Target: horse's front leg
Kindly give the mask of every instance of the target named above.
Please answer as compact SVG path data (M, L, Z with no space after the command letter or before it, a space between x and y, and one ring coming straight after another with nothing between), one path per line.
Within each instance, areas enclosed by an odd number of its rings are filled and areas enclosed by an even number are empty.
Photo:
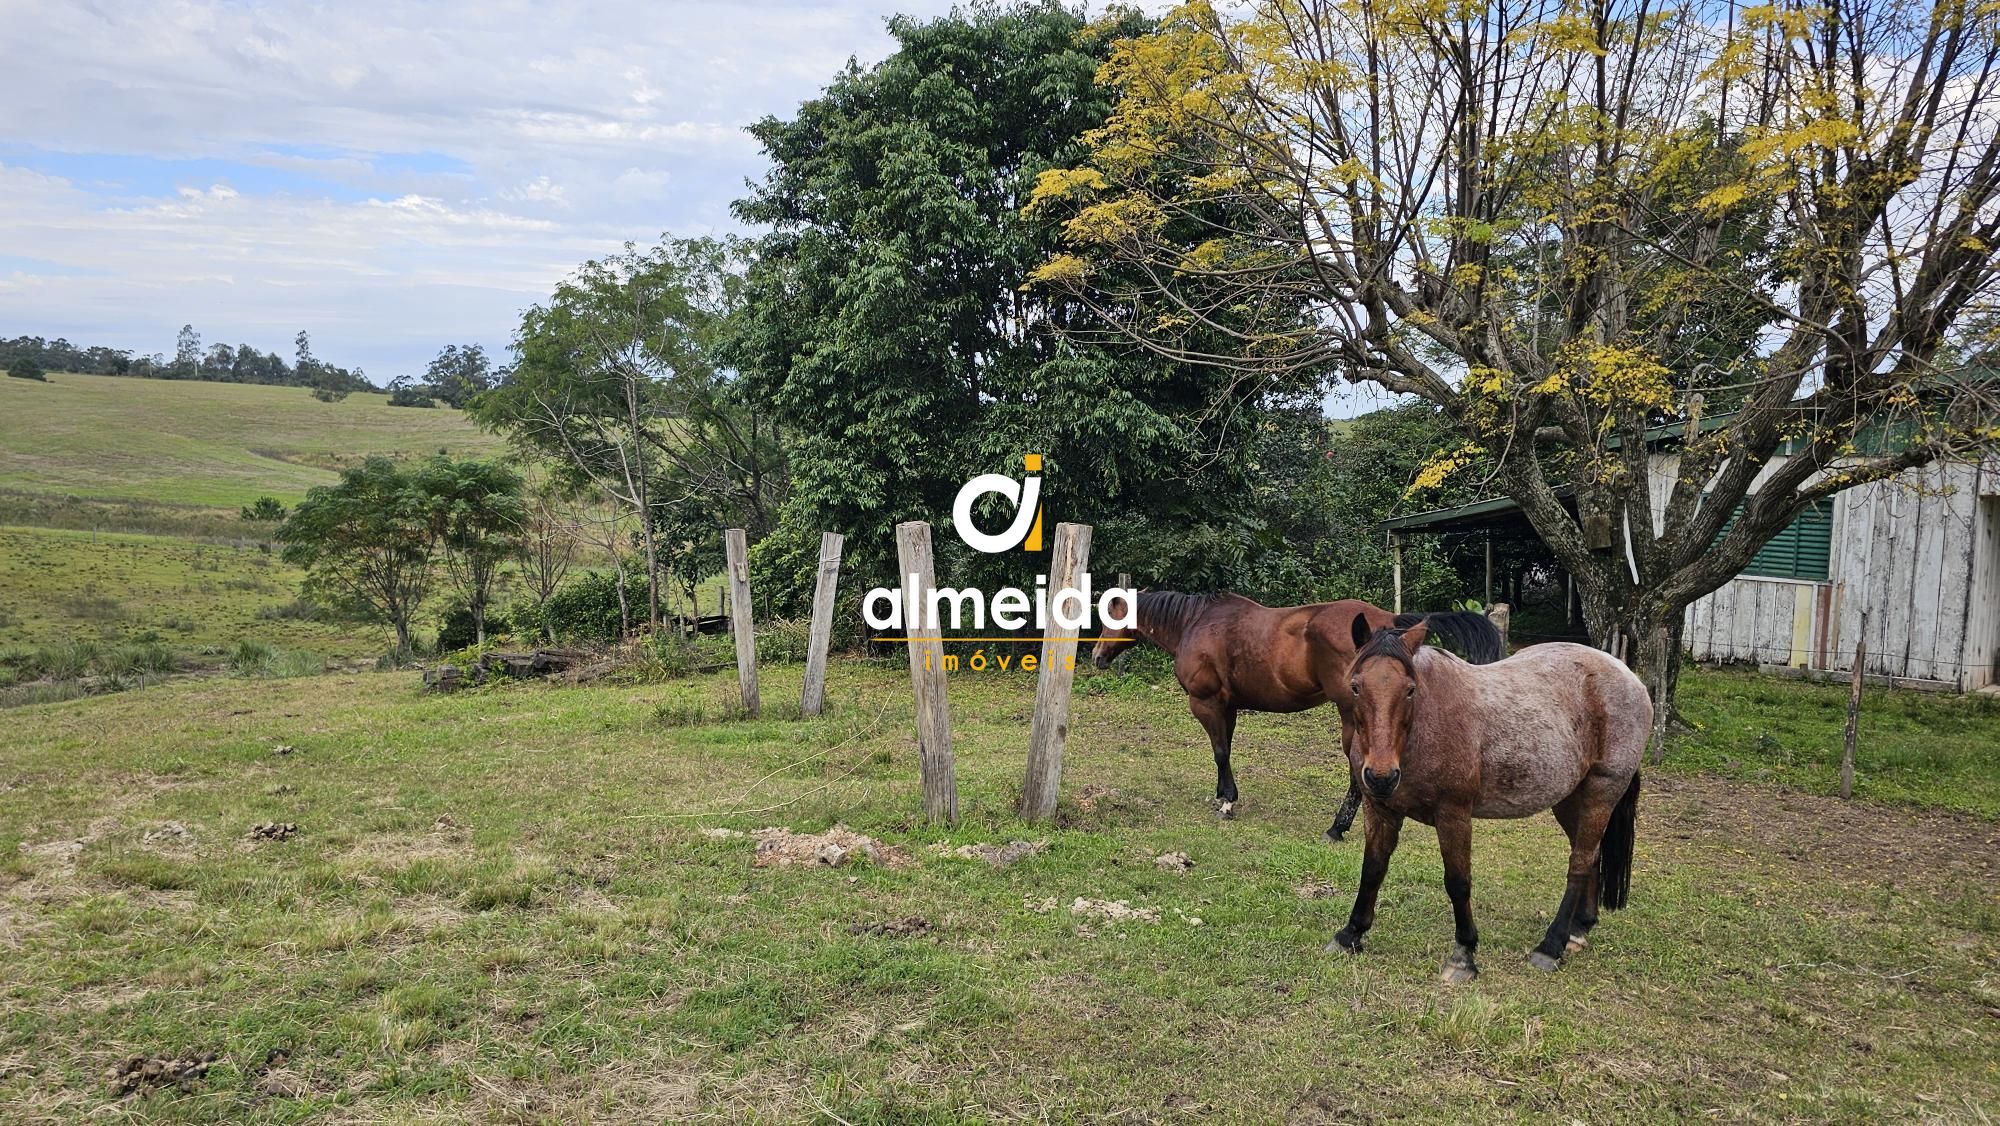
M1350 778L1347 792L1332 824L1325 834L1330 841L1337 843L1343 840L1346 833L1351 826L1360 808L1362 792L1358 771L1350 758ZM1343 759L1347 756L1347 749L1352 739L1343 713L1341 728L1341 746Z
M1211 699L1190 700L1191 711L1202 725L1210 738L1217 775L1216 794L1220 816L1225 819L1233 818L1233 811L1238 798L1238 792L1230 762L1234 728L1236 720L1236 710Z
M1365 847L1359 889L1348 922L1335 936L1327 950L1337 949L1353 955L1362 952L1364 936L1374 923L1377 896L1399 837L1403 815L1370 801L1365 824Z
M1478 972L1474 956L1479 936L1471 912L1471 813L1463 807L1447 807L1439 809L1436 824L1443 865L1445 885L1453 907L1455 927L1455 948L1444 964L1440 979L1447 984L1462 984L1474 980Z

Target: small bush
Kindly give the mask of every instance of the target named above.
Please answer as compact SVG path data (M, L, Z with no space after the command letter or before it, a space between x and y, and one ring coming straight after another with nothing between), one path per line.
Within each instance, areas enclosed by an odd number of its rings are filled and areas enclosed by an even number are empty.
M307 651L275 647L260 641L246 639L239 642L227 656L227 663L232 675L249 678L286 678L314 675L324 671L324 661L318 655Z
M156 642L143 642L122 644L103 649L95 657L93 665L100 674L113 677L129 677L173 672L178 666L178 661L170 648Z
M112 621L123 617L126 612L120 600L99 591L95 584L86 584L83 588L63 598L59 604L65 614L76 619L96 621Z
M47 382L46 375L38 362L30 358L23 357L12 362L9 366L7 373L10 377L41 382Z
M29 667L35 673L52 680L72 680L80 677L90 670L100 648L95 642L81 641L42 647L30 659Z
M613 642L621 637L617 578L612 572L589 572L565 582L542 607L540 620L532 625L551 628L560 642ZM647 589L643 573L639 570L628 570L625 595L632 620L640 624L647 620Z
M251 522L273 523L282 521L286 515L285 506L275 498L270 496L262 496L251 504L243 507L240 512L241 519Z
M756 629L756 653L759 663L803 663L807 657L810 638L810 621L806 619L792 618L759 623Z
M477 636L472 613L468 607L458 606L446 612L440 623L436 646L439 652L462 650L476 644ZM502 613L489 608L486 621L486 633L489 640L510 631L510 624Z
M267 606L257 609L255 616L258 620L271 621L281 620L311 622L322 620L325 615L325 610L312 600L304 597L296 597L289 602L274 606Z

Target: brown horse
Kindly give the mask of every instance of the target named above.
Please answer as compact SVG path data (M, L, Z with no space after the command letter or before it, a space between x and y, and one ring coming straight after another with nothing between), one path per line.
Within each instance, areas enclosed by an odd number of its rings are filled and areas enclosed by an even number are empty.
M1471 661L1486 664L1503 656L1502 640L1496 628L1480 614L1461 611L1397 615L1357 599L1290 607L1267 607L1235 594L1196 595L1147 591L1138 594L1134 628L1106 629L1093 649L1093 663L1101 670L1119 653L1146 639L1175 655L1175 677L1188 694L1191 711L1210 737L1217 775L1216 796L1222 817L1232 817L1239 796L1230 761L1236 715L1240 710L1287 713L1318 707L1330 698L1322 683L1334 685L1332 698L1346 720L1351 701L1344 674L1327 679L1323 673L1342 670L1354 654L1351 644L1320 645L1317 654L1308 639L1308 625L1323 614L1341 623L1341 630L1321 632L1345 638L1346 623L1358 615L1380 628L1428 623L1439 635L1462 645ZM1353 784L1328 835L1337 842L1351 824L1360 801L1358 785Z
M1358 954L1374 920L1376 899L1405 816L1436 826L1456 929L1456 946L1444 965L1442 979L1452 984L1474 979L1477 934L1470 911L1472 818L1520 818L1551 808L1571 841L1566 890L1553 921L1529 962L1546 972L1556 969L1567 952L1582 948L1600 910L1624 907L1629 889L1641 760L1652 724L1652 704L1643 683L1617 659L1587 646L1559 643L1532 646L1505 660L1479 668L1423 643L1428 630L1421 623L1402 631L1378 629L1367 614L1352 615L1346 640L1357 654L1342 672L1356 703L1345 746L1367 790L1366 842L1359 889L1348 921L1327 948ZM1330 619L1315 621L1316 636L1332 628Z

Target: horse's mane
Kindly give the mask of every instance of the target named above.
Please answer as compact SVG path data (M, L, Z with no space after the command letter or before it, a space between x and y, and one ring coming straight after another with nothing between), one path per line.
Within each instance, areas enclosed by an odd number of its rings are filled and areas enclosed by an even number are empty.
M1400 628L1377 629L1365 645L1359 648L1350 667L1352 673L1357 672L1366 661L1374 657L1384 657L1397 661L1413 679L1417 676L1412 656L1405 647L1403 637L1405 630Z
M1137 611L1136 618L1138 629L1156 644L1170 651L1177 649L1182 636L1223 596L1214 593L1194 594L1172 591L1140 591L1137 596Z

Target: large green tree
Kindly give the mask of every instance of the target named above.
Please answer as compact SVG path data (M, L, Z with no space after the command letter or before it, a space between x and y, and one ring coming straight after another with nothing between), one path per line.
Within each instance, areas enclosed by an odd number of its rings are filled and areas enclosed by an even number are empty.
M622 253L584 264L558 287L549 301L526 312L515 340L517 362L502 384L471 399L473 418L547 460L566 486L588 488L625 514L646 563L651 623L658 627L665 570L681 575L684 587L710 572L723 526L742 525L759 535L770 526L786 478L775 426L740 395L735 376L717 360L719 338L740 300L740 247L716 239L666 239L652 248L629 246Z
M789 120L766 119L752 128L774 165L763 184L736 208L743 220L770 226L750 275L748 302L729 356L787 429L793 487L778 533L757 548L768 586L804 593L823 529L847 535L846 557L867 583L894 581L893 525L909 518L944 522L961 483L980 472L1021 472L1023 453L1043 453L1047 517L1096 524L1093 563L1098 572L1129 570L1146 582L1205 588L1233 585L1259 544L1245 465L1262 410L1276 401L1305 396L1311 375L1277 381L1162 360L1120 344L1097 345L1063 332L1088 314L1074 299L1022 288L1028 271L1055 247L1056 225L1021 211L1039 174L1082 158L1085 135L1105 122L1114 94L1093 81L1114 40L1145 30L1144 17L1122 12L1094 25L1055 3L971 8L934 21L891 20L898 49L874 68L852 67ZM958 581L1021 580L1022 560L960 553L955 536L937 536L943 569Z
M398 655L412 651L411 621L428 594L441 533L438 500L425 485L422 472L381 457L371 457L358 466L343 471L336 484L312 488L276 531L285 561L306 569L306 592L327 601L374 614L394 628Z

